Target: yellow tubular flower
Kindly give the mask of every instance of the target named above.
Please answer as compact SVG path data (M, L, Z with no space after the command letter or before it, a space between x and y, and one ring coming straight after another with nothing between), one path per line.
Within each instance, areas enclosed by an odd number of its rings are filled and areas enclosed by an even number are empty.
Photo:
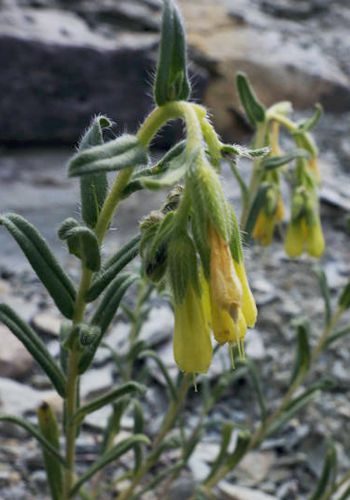
M206 373L210 365L212 358L212 346L210 338L210 331L205 316L201 297L196 292L190 283L183 301L179 304L175 304L175 324L173 342L174 357L179 369L187 373Z
M208 326L211 327L212 323L211 302L210 297L209 285L204 275L203 269L201 268L200 267L199 276L199 280L201 292L201 297L203 309Z
M247 327L252 327L255 325L257 317L257 309L255 301L249 285L243 261L239 262L234 261L234 265L236 273L241 283L242 289L242 301L241 310ZM238 322L243 320L238 318Z
M288 226L285 240L284 245L285 251L288 256L293 258L299 256L303 253L304 247L304 238L305 234L304 227L304 220L299 220L294 222L290 222Z
M210 226L209 231L209 240L211 252L210 261L210 291L213 299L220 309L226 310L236 322L237 321L239 309L242 303L242 297L243 293L242 286L235 269L229 246L222 238L214 228Z
M276 212L275 213L275 218L278 222L282 221L285 215L285 209L282 197L280 195L277 202Z
M275 225L275 217L272 215L267 215L264 210L261 210L258 216L254 227L253 234L253 238L257 241L263 246L269 246L272 242Z
M232 318L225 309L219 309L215 301L211 301L212 315L212 328L215 340L221 345L227 343L231 345L237 345L239 353L241 358L244 358L244 340L247 329L247 325L241 309L239 309L237 322L234 322ZM234 361L232 363L234 367Z
M319 218L315 223L307 228L306 241L306 249L308 254L316 258L320 258L324 252L325 247L325 243L321 225Z

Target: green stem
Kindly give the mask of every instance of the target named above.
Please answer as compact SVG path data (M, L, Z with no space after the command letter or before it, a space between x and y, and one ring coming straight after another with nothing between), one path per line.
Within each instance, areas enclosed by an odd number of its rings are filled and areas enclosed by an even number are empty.
M241 228L244 232L246 226L250 210L253 202L257 193L261 180L261 159L256 159L253 164L253 169L248 189L247 191L249 195L243 201L243 208L241 216ZM261 123L263 124L258 125L256 135L254 142L254 148L260 148L265 146L265 140L268 122Z
M69 353L68 363L67 382L66 411L66 456L67 468L65 469L64 490L64 499L68 499L70 491L73 485L75 464L75 449L76 427L73 417L77 409L78 391L78 379L79 381L78 366L79 357L77 347L74 342L72 348ZM81 279L75 305L75 309L73 319L73 325L79 324L83 319L86 305L85 302L85 294L89 287L92 273L83 265Z
M184 376L178 392L178 397L176 401L172 401L166 414L165 414L161 428L153 443L152 450L144 464L136 474L130 486L118 496L118 500L130 500L135 489L139 485L143 478L156 463L158 456L159 448L164 438L173 427L179 412L183 405L190 385L192 380L191 374L185 374Z

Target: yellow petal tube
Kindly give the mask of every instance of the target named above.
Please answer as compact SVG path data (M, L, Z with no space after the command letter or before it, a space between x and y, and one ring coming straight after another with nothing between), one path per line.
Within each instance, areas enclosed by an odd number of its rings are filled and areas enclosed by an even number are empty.
M325 246L325 242L322 229L321 224L318 219L315 224L307 227L306 242L306 250L309 255L316 258L320 258L324 252Z
M267 215L262 209L259 214L257 218L253 232L253 238L257 241L263 246L268 246L272 243L273 234L275 226L275 217L271 215Z
M281 196L278 198L277 205L275 214L275 218L277 222L282 221L284 217L285 213L285 209L282 197Z
M237 345L240 353L240 357L244 358L244 340L247 329L247 325L241 309L239 309L237 322L234 322L231 316L223 309L219 309L216 304L212 300L212 327L215 340L221 345L227 343L231 345Z
M289 223L284 244L285 251L288 256L293 258L299 256L303 253L304 245L304 233L302 221L294 222Z
M238 317L238 311L241 305L243 292L241 283L236 273L229 246L221 237L215 229L210 226L209 233L209 239L211 252L210 265L210 289L212 300L214 300L219 308L224 309L231 315L235 321Z
M174 358L180 370L187 373L206 373L210 365L212 358L212 347L209 326L205 317L201 298L195 291L191 285L189 285L186 292L185 298L181 304L175 306L175 323L173 343Z
M234 261L234 266L238 277L241 283L242 289L242 303L241 308L246 324L246 326L251 327L255 325L257 317L257 309L255 301L249 285L243 261L239 262Z
M215 340L220 344L229 343L237 341L235 324L232 318L226 310L218 307L215 301L211 299L211 312L212 324L211 324Z

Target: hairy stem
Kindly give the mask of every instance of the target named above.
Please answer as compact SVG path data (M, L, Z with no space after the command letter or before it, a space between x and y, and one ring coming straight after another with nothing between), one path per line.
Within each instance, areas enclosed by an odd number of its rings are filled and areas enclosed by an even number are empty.
M258 190L260 184L261 178L261 162L262 160L258 158L254 161L252 174L247 192L249 195L243 201L243 208L241 216L241 229L244 231L248 220L249 212ZM265 146L265 139L267 128L268 123L266 122L258 125L253 147L257 148L261 148Z
M70 491L73 485L75 464L75 449L76 427L73 417L77 409L78 391L78 379L79 381L78 366L79 358L77 348L74 342L71 351L70 349L68 360L67 386L66 407L66 457L67 467L65 471L64 488L64 498L68 500ZM85 294L89 287L91 279L91 272L83 264L80 284L76 300L73 321L74 326L80 323L83 319L86 305L85 300Z

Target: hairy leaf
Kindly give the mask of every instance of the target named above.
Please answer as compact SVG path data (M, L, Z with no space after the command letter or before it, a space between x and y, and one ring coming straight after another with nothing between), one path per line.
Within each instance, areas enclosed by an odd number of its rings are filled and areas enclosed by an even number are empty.
M66 386L65 378L63 374L46 348L46 347L35 331L20 318L10 307L5 304L0 304L0 321L6 325L11 331L22 343L45 372L59 394L63 397L65 396Z
M0 217L0 224L3 224L19 245L27 258L33 269L53 299L58 308L64 316L71 319L73 315L75 298L75 291L72 283L61 267L49 248L46 242L39 233L35 227L18 214L9 213Z

